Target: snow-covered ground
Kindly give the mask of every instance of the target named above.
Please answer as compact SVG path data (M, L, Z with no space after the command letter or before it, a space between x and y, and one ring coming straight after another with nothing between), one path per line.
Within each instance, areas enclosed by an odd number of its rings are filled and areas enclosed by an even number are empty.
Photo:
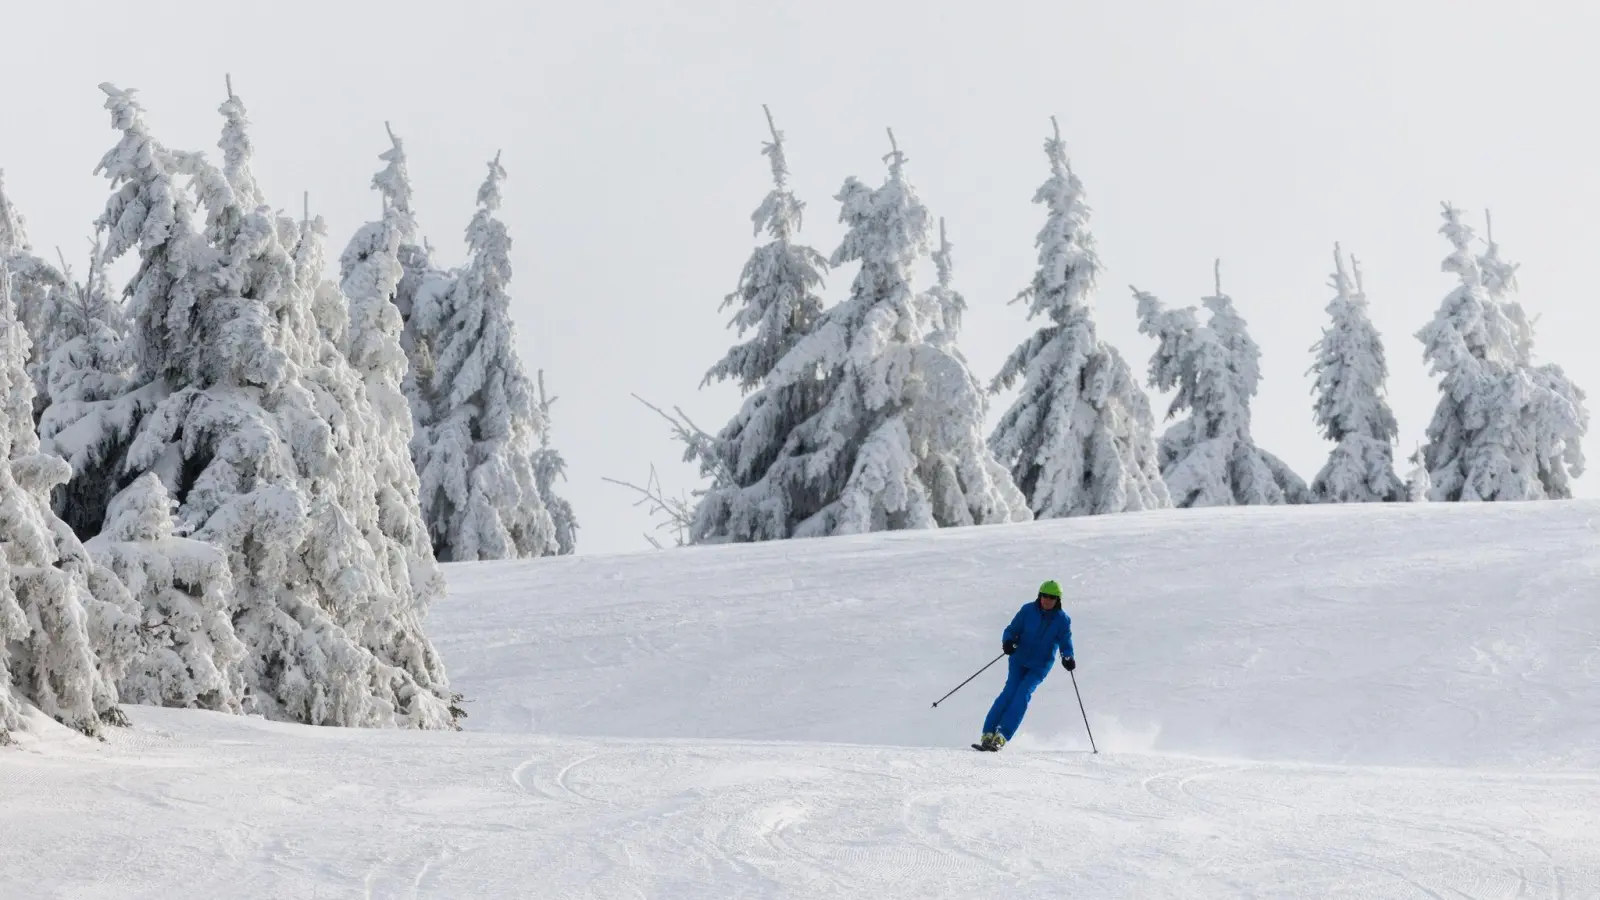
M98 746L51 729L0 755L0 897L1245 897L1600 897L1600 503L1190 511L967 530L449 568L452 594L430 623L457 686L471 698L468 733L430 734L313 729L200 713L131 708L136 725ZM1066 584L1081 664L1077 676L1102 753L1091 756L1068 676L1058 668L1039 691L1020 738L998 756L965 750L1004 674L998 664L936 710L929 703L998 653L998 629L1046 576Z

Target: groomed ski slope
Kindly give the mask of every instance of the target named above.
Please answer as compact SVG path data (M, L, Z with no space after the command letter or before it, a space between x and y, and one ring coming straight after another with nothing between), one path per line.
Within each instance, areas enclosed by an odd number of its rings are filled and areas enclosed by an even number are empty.
M0 756L0 897L1451 897L1600 897L1600 503L1191 511L940 532L448 568L452 598L433 613L430 630L471 704L467 734L425 734L314 729L191 712L130 708L137 726L98 746L50 728ZM1046 576L1063 581L1078 643L1080 685L1102 753L1091 756L1067 674L1057 669L1038 692L1021 736L1001 755L966 750L1004 674L999 664L934 711L928 704L998 653L999 628Z

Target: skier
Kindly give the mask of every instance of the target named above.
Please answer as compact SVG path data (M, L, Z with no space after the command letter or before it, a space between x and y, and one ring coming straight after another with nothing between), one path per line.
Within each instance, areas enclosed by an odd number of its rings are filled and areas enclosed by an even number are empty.
M1050 580L1041 585L1036 600L1023 606L1003 632L1002 649L1009 658L1009 672L1005 685L986 716L981 742L974 746L981 750L998 751L1013 737L1023 718L1032 694L1049 672L1058 648L1063 667L1069 671L1075 670L1070 618L1061 607L1061 589L1057 582Z

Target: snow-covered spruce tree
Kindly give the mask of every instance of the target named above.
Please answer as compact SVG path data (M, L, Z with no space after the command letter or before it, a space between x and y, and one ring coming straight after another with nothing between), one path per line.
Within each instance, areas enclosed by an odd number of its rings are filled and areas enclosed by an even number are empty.
M211 544L174 536L172 517L174 502L159 478L147 473L115 497L102 532L85 545L92 556L120 579L142 606L145 647L119 684L122 702L203 709L234 713L243 711L244 688L242 668L247 649L237 638L230 615L232 586L227 558Z
M87 282L74 285L49 338L54 345L46 367L45 403L38 420L43 452L60 457L72 467L72 478L55 492L55 510L80 534L95 535L104 519L109 501L124 482L121 461L134 423L147 407L127 392L133 376L126 338L128 323L120 302L109 293L105 278L101 242L97 239Z
M243 106L233 97L223 105L225 171L214 168L198 154L169 152L151 139L132 95L107 85L108 105L122 137L101 166L117 189L101 222L111 229L107 252L112 259L137 246L141 264L131 289L136 371L128 397L141 409L121 466L129 479L154 472L178 504L176 532L214 544L226 555L233 584L232 624L247 650L243 665L248 704L271 717L316 724L431 727L451 726L450 695L420 626L420 613L406 577L437 578L430 556L411 576L407 555L380 538L377 483L363 480L378 470L361 430L378 427L369 404L344 407L321 395L307 365L347 365L336 347L311 341L322 333L314 314L326 305L305 288L316 282L300 270L300 230L260 205L246 205L252 196ZM204 232L195 231L188 195L172 186L176 174L189 176L207 215ZM389 588L396 558L405 595ZM165 207L137 201L164 197Z
M10 292L17 316L31 338L27 370L35 385L35 418L45 404L48 355L54 346L53 334L59 315L71 292L70 280L63 264L60 269L34 254L28 237L25 219L11 202L5 191L4 173L0 171L0 261L10 273Z
M420 507L420 484L410 450L414 432L412 409L402 389L409 367L400 339L405 326L395 300L402 273L400 251L411 246L416 230L403 144L390 130L391 148L379 156L387 165L374 176L372 185L383 196L383 216L357 230L340 258L341 291L348 300L349 320L340 348L363 381L374 414L365 441L377 491L378 521L382 536L380 562L387 586L411 608L421 612L444 594L444 584Z
M1436 501L1570 498L1572 479L1584 471L1581 441L1589 425L1584 394L1556 364L1534 365L1532 355L1532 324L1514 297L1516 267L1502 261L1492 239L1483 255L1473 255L1474 231L1462 221L1460 211L1445 204L1441 230L1454 248L1441 267L1457 276L1461 284L1446 297L1433 321L1418 332L1430 370L1440 377L1441 399L1428 429L1422 459L1431 483L1429 497Z
M982 440L984 396L962 360L948 349L952 328L935 296L914 292L911 272L919 257L928 252L929 216L904 176L904 159L891 136L888 180L876 191L850 177L840 191L841 219L850 229L830 264L861 263L849 299L824 313L814 329L797 343L768 375L763 387L749 397L730 430L764 414L758 432L782 422L777 393L803 385L818 391L817 411L795 425L780 442L763 435L732 451L780 447L761 477L745 488L719 483L701 500L692 537L698 541L757 540L1018 521L1030 518L1024 500ZM743 461L725 445L712 454L719 460ZM928 339L937 329L945 331L945 339L931 344Z
M414 348L426 351L432 363L430 371L413 373L416 425L412 453L421 482L421 509L432 535L434 552L441 561L470 561L553 555L560 550L551 516L540 493L536 458L547 422L517 352L508 294L511 239L496 214L502 202L501 185L506 173L496 156L478 193L479 209L466 230L470 257L447 292L423 291L414 296L407 324Z
M1335 270L1329 283L1336 294L1327 307L1331 322L1311 350L1316 357L1309 373L1314 375L1315 419L1323 435L1337 445L1309 489L1317 502L1387 502L1405 499L1406 487L1394 468L1393 446L1398 434L1398 424L1383 395L1388 370L1381 338L1367 314L1367 304L1358 263L1352 258L1348 267L1337 243L1334 250Z
M1250 401L1259 386L1259 351L1228 296L1221 291L1219 262L1215 294L1202 300L1210 312L1209 323L1201 325L1195 308L1167 309L1155 296L1135 289L1141 332L1159 340L1150 364L1150 385L1162 391L1177 391L1168 412L1169 419L1187 411L1190 416L1170 426L1159 442L1162 472L1174 505L1182 508L1230 505L1268 505L1309 502L1310 494L1303 481L1275 456L1255 446L1251 433Z
M424 727L439 727L439 699L448 700L451 719L464 715L454 703L460 697L449 689L442 661L425 635L423 625L430 602L443 591L442 578L424 543L421 551L391 534L411 535L410 524L421 520L415 494L403 500L407 516L398 524L385 521L385 506L396 486L379 483L380 462L389 451L388 431L369 395L368 385L329 336L347 327L348 304L336 285L324 275L325 223L308 215L297 226L280 217L279 228L294 249L294 278L301 314L291 319L300 338L294 343L304 385L315 396L317 408L339 411L331 422L334 452L343 465L313 478L311 495L320 498L313 515L312 546L344 549L344 557L330 550L311 559L312 576L329 594L350 597L358 587L360 601L346 607L365 611L357 633L363 647L378 659L379 675L416 713L402 723ZM373 577L354 583L348 574L356 568L371 572Z
M32 417L32 384L26 370L30 342L16 315L10 292L11 273L0 260L0 452L0 613L0 705L0 744L8 743L10 733L24 728L23 703L32 704L51 717L86 734L96 734L102 722L121 722L116 683L141 645L132 600L113 574L95 564L68 526L50 511L49 493L70 476L67 464L39 452Z
M68 286L49 335L52 345L46 363L62 345L81 338L90 338L104 331L119 339L126 337L128 322L122 301L113 294L107 282L104 264L104 247L103 234L97 234L93 241L89 259L87 281L74 281L72 270L64 264L62 270Z
M819 252L794 240L802 225L804 205L790 189L783 133L777 129L769 111L764 106L772 138L761 150L770 162L774 186L751 217L757 236L765 229L771 240L756 249L743 268L736 290L725 297L721 309L737 308L730 324L741 338L753 330L751 338L732 348L706 375L704 383L735 380L745 394L759 387L781 358L815 326L824 306L820 293L829 263Z
M1090 301L1100 267L1088 221L1090 212L1080 180L1070 167L1058 127L1044 145L1052 173L1035 194L1034 202L1047 206L1046 223L1036 239L1039 266L1031 283L1016 299L1028 302L1028 318L1046 316L1049 322L1013 352L990 387L995 393L1023 380L1020 395L989 438L997 458L1006 464L1037 518L1051 518L1164 508L1172 505L1159 466L1153 434L1155 425L1148 397L1116 350L1097 337Z
M794 507L789 498L809 489L795 480L801 473L791 464L778 464L792 431L818 412L827 392L819 370L813 369L813 377L795 377L782 386L764 387L769 374L798 341L811 332L822 313L821 289L829 262L813 248L796 242L805 205L791 191L784 136L766 111L772 138L760 151L769 159L774 186L751 216L756 235L765 230L771 239L754 251L741 272L737 289L725 297L722 307L738 306L730 323L741 337L754 330L750 338L735 347L707 373L703 384L734 379L745 393L756 392L713 440L690 443L686 459L699 461L713 483L696 507L690 537L697 542L756 541L791 537L795 526L815 509L802 500Z
M556 480L565 480L566 463L561 453L550 444L551 425L550 410L556 399L547 395L542 370L538 375L540 406L546 424L540 435L540 448L534 456L534 468L539 492L550 514L559 556L575 553L579 522L570 503L556 492Z
M26 228L25 219L10 201L4 186L4 171L0 169L0 253L8 257L20 251L25 252L30 249Z
M919 468L922 479L934 493L943 493L947 499L934 507L956 508L969 483L980 483L975 471L979 465L1014 522L1032 519L1026 499L1004 468L995 458L980 433L988 410L987 396L957 345L961 319L968 306L963 295L953 288L953 248L947 237L944 219L939 220L939 243L932 253L937 275L935 285L918 298L928 348L941 355L930 358L927 368L933 386L921 408L912 410L913 419L922 419L923 429L939 431L940 441L930 448L929 458ZM952 416L953 427L926 419ZM980 431L966 432L968 425ZM970 443L976 434L979 444Z
M1486 288L1514 325L1519 363L1535 387L1526 406L1531 416L1541 485L1549 499L1566 499L1572 496L1571 480L1582 475L1586 465L1580 444L1589 424L1585 392L1568 378L1560 366L1554 364L1534 365L1534 324L1516 297L1517 285L1515 274L1520 265L1503 261L1493 236L1492 221L1486 211L1486 248L1478 260Z
M291 277L287 288L292 297L277 318L285 331L290 363L331 432L333 465L312 466L302 471L302 483L311 502L310 538L298 559L306 579L316 586L339 626L359 644L369 669L371 724L427 728L451 727L461 715L440 659L422 627L430 604L444 593L444 583L422 527L414 472L404 447L411 423L403 414L396 423L384 419L379 399L396 397L393 380L358 370L329 335L351 333L350 303L325 275L325 224L310 217L309 208L299 224L280 216L275 225ZM228 178L244 196L259 196L248 170L249 147L242 122L224 105L230 128L224 131L223 148L228 153L231 129L239 134L240 158L228 154ZM323 430L322 422L305 418L297 428ZM379 338L368 333L368 346L378 346ZM376 357L394 359L392 350Z
M922 313L926 320L926 343L950 354L966 365L965 356L959 351L957 340L962 319L968 307L965 297L953 287L953 246L948 239L945 220L941 216L939 220L938 243L932 250L931 257L935 265L936 283L918 298Z
M1406 502L1428 502L1431 489L1431 482L1426 467L1421 460L1420 446L1410 459L1414 466L1406 478Z

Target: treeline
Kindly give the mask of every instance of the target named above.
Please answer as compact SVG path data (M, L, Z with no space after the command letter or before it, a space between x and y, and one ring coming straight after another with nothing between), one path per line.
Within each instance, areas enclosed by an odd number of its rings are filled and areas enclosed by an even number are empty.
M771 139L763 145L775 184L754 214L757 233L767 232L725 302L741 342L711 368L705 381L735 381L747 397L733 418L714 434L669 416L707 483L684 503L645 488L685 543L738 542L1114 513L1167 507L1404 501L1525 500L1570 497L1588 421L1583 392L1556 366L1534 364L1532 323L1515 296L1515 271L1492 240L1480 241L1455 207L1445 205L1441 231L1451 246L1443 268L1458 280L1418 337L1440 388L1440 402L1408 478L1395 471L1396 421L1384 398L1388 373L1383 342L1370 320L1359 265L1335 247L1328 323L1312 351L1315 423L1335 449L1310 484L1252 438L1250 406L1260 384L1259 348L1220 279L1197 306L1171 308L1149 293L1133 290L1139 331L1157 342L1143 379L1097 333L1090 302L1101 271L1083 187L1057 128L1043 144L1049 173L1032 199L1045 213L1036 241L1037 268L1018 297L1039 326L984 386L958 351L957 334L967 303L954 286L952 248L944 227L918 198L891 132L887 176L877 188L848 177L835 198L848 234L830 255L799 242L802 202L790 191L784 138L768 115ZM820 293L829 271L858 263L848 299L829 308ZM1021 386L993 432L983 434L990 396ZM1174 394L1159 431L1146 387ZM913 269L931 256L936 283L919 289Z

